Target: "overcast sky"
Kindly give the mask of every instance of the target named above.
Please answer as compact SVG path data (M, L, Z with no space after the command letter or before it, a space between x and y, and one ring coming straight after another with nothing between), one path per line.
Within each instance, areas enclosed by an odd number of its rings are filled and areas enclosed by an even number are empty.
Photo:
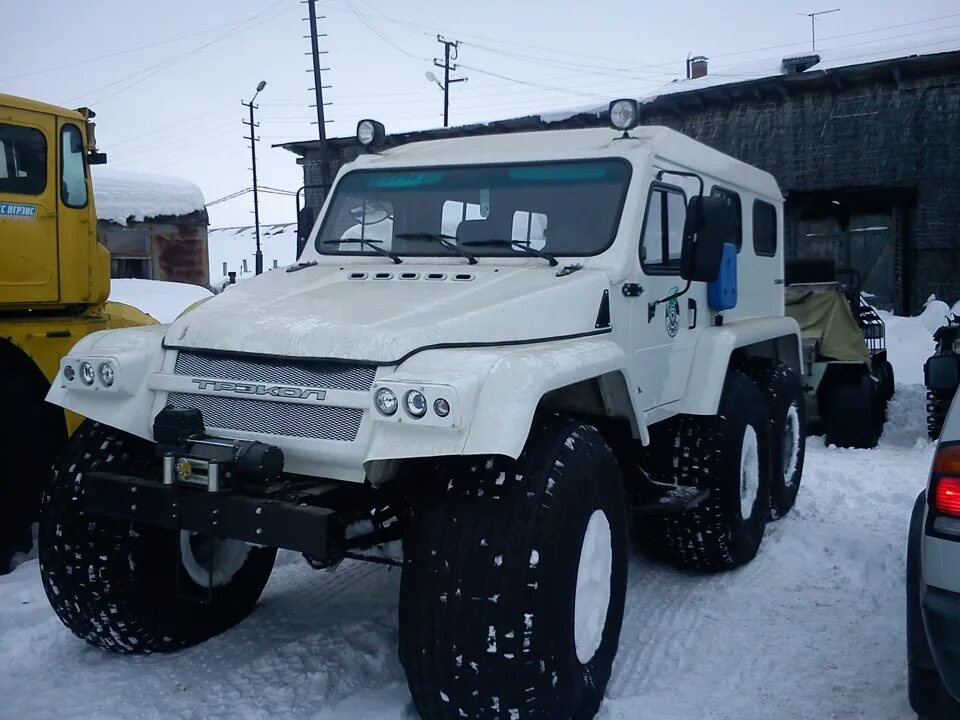
M804 0L728 0L724 2L678 2L538 0L326 0L321 2L325 75L330 137L353 135L357 120L372 116L385 122L388 132L436 127L442 124L442 92L424 77L441 50L436 33L462 42L458 57L468 82L452 85L451 122L457 124L603 102L617 96L640 96L684 74L684 60L690 52L710 56L712 73L757 59L778 57L810 48L810 21L796 13L842 8L817 23L820 48L850 48L851 56L885 42L917 47L952 37L960 48L960 4L955 0ZM251 186L242 100L249 99L261 79L268 84L258 100L260 185L293 191L303 179L294 155L271 144L316 138L307 39L306 7L297 0L84 0L0 0L0 91L73 107L88 105L97 111L98 139L113 168L181 176L200 185L208 202ZM252 224L251 195L210 207L212 227ZM294 199L276 195L263 196L261 222L294 222Z

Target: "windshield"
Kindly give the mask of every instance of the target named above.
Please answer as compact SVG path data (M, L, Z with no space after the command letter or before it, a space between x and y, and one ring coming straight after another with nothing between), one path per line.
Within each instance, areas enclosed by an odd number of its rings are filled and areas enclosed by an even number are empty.
M386 170L356 170L341 179L316 241L316 249L323 254L375 255L370 243L403 256L457 256L455 249L467 250L476 257L522 255L524 246L558 256L587 256L602 253L614 241L630 178L630 165L622 159Z

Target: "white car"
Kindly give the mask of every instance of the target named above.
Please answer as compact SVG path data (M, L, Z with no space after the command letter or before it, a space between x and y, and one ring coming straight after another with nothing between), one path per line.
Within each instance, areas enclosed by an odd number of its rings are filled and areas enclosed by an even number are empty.
M66 357L48 399L91 419L72 439L46 500L39 538L42 575L50 602L65 625L86 641L117 652L168 651L200 642L246 618L256 604L280 547L303 552L314 567L332 567L347 557L401 564L399 651L416 707L426 720L472 717L594 717L610 676L625 606L628 523L638 517L643 539L658 557L681 567L713 571L738 567L756 556L768 520L788 512L798 492L803 463L804 425L799 327L784 314L782 195L773 177L666 128L637 127L637 103L619 100L610 110L615 128L458 138L371 152L341 170L297 264L244 282L164 326L92 334ZM383 126L364 120L357 136L374 146Z
M955 399L946 417L926 490L918 496L911 518L907 562L907 625L909 694L911 705L921 720L954 720L960 717L960 405Z

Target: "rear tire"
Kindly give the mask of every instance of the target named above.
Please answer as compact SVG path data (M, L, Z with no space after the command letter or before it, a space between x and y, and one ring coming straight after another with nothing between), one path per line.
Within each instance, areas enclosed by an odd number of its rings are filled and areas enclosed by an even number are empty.
M680 419L675 462L676 482L709 490L711 495L699 505L680 515L647 517L642 527L645 543L659 559L678 567L708 571L729 570L745 564L755 557L761 543L770 509L771 459L770 422L763 395L754 383L744 374L731 370L726 381L718 412L713 416L684 416Z
M572 419L558 416L536 419L524 450L517 461L502 457L446 459L436 472L447 492L415 509L405 537L400 599L400 656L416 708L424 720L495 719L512 717L587 720L596 714L611 672L622 622L626 589L627 503L616 459L597 429Z
M952 402L954 393L927 389L926 393L927 403L926 407L927 411L927 421L928 435L931 440L936 440L940 438L947 413Z
M167 652L194 645L237 624L252 611L271 572L276 553L274 549L250 547L245 551L234 541L219 541L163 528L84 512L78 504L84 493L83 473L100 469L144 478L156 475L157 462L152 445L144 440L87 420L73 436L43 502L39 541L41 576L48 599L61 621L77 636L98 647L120 653ZM212 571L213 583L199 584L198 566ZM216 557L213 567L204 562Z
M878 384L865 370L855 376L839 379L826 389L820 400L825 428L825 444L848 448L870 449L876 447L882 433L883 423L882 400Z

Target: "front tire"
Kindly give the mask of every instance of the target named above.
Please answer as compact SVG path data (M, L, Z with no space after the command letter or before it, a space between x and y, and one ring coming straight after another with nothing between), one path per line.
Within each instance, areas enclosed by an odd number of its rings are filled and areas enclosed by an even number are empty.
M710 495L701 504L681 514L647 518L642 530L648 546L656 557L679 568L712 571L729 570L745 564L755 557L761 543L770 509L771 472L772 464L768 414L763 396L755 384L742 372L730 371L717 414L713 416L683 416L680 421L675 454L675 478L678 483L710 490Z
M501 457L446 460L438 472L446 493L416 510L406 537L400 601L400 655L416 707L425 720L494 719L510 717L587 720L597 712L610 676L622 622L626 590L627 540L626 498L615 457L595 428L560 416L536 420L525 448L517 461Z
M87 420L73 436L43 501L39 539L41 577L49 602L62 622L77 636L98 647L120 653L167 652L194 645L237 624L252 611L272 570L276 551L198 535L84 512L79 503L84 491L83 473L99 470L147 478L157 475L157 462L152 445L144 440Z

